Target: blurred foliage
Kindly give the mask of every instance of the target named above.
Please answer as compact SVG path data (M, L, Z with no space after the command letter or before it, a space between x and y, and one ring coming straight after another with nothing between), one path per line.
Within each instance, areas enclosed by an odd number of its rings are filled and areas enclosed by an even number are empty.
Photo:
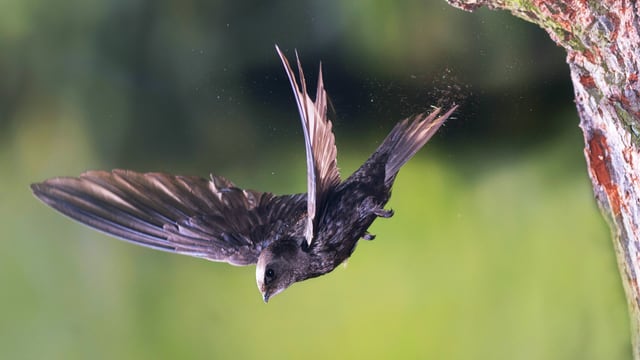
M5 0L0 15L0 207L3 250L0 254L0 359L264 358L619 359L630 357L626 308L607 229L592 200L564 54L539 29L502 13L483 11L468 15L441 2L373 0L356 2L148 1ZM254 267L240 268L156 252L112 240L61 217L32 198L27 184L53 176L77 174L87 169L116 167L204 175L211 171L228 177L241 186L283 193L304 191L304 157L301 132L289 86L272 46L277 42L291 57L297 48L311 83L315 82L318 61L322 61L333 108L340 165L345 176L359 166L397 120L436 104L461 102L460 111L399 175L391 202L397 216L374 223L375 241L361 243L348 265L326 276L301 283L263 305L254 283Z

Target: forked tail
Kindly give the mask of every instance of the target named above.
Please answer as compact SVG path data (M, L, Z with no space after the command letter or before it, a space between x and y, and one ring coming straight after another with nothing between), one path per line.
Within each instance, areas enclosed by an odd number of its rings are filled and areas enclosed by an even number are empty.
M420 114L406 119L397 124L392 130L379 147L377 152L382 151L389 153L385 169L385 183L388 187L392 183L401 167L418 152L435 133L444 122L458 107L454 106L444 114L438 117L441 110L439 107L428 115L424 114Z

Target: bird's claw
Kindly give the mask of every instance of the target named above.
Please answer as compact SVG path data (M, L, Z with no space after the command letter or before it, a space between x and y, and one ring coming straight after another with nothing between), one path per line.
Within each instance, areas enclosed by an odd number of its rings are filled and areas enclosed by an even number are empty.
M372 234L368 232L364 232L366 233L361 237L366 240L367 240L371 241L369 240L374 240L376 236L377 235Z
M384 218L389 218L393 216L394 215L394 211L390 209L391 210L387 210L380 208L376 209L374 209L373 212L376 216Z

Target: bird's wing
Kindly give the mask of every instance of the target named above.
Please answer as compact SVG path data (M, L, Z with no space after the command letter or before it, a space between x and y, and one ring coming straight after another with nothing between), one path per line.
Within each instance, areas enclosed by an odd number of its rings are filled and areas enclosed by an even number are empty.
M46 204L75 220L105 233L133 243L155 249L239 265L245 265L257 262L260 251L266 244L269 231L281 219L290 219L304 213L305 195L276 196L272 194L240 189L224 178L213 176L209 179L197 177L177 176L160 173L140 173L124 170L108 171L88 171L77 177L53 178L31 186L35 195Z
M322 68L320 67L315 100L313 102L307 93L306 84L300 61L296 52L296 57L300 82L299 87L294 73L288 61L280 49L276 46L277 51L285 68L292 87L302 122L305 142L307 170L307 223L305 233L305 238L310 246L318 220L318 216L322 211L331 189L340 183L340 176L336 160L337 152L331 122L327 116L327 95L324 87L322 75Z

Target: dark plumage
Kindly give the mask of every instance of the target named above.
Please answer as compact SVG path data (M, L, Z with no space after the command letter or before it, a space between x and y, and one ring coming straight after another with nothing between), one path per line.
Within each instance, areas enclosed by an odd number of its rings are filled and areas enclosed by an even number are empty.
M282 52L276 47L291 83L303 124L307 161L308 193L281 196L238 188L223 177L212 175L210 179L155 173L139 173L127 170L89 171L77 177L61 177L30 185L34 194L46 204L75 220L108 234L136 244L156 249L239 265L257 264L256 273L257 284L265 302L295 282L322 275L331 271L351 255L359 239L374 239L366 230L377 217L391 217L393 212L383 209L390 196L392 185L399 170L431 137L456 108L454 107L439 117L440 109L406 119L396 125L379 147L361 167L345 180L341 181L336 162L336 150L331 123L327 117L327 100L320 68L315 102L308 95L301 65L297 62L300 85Z

